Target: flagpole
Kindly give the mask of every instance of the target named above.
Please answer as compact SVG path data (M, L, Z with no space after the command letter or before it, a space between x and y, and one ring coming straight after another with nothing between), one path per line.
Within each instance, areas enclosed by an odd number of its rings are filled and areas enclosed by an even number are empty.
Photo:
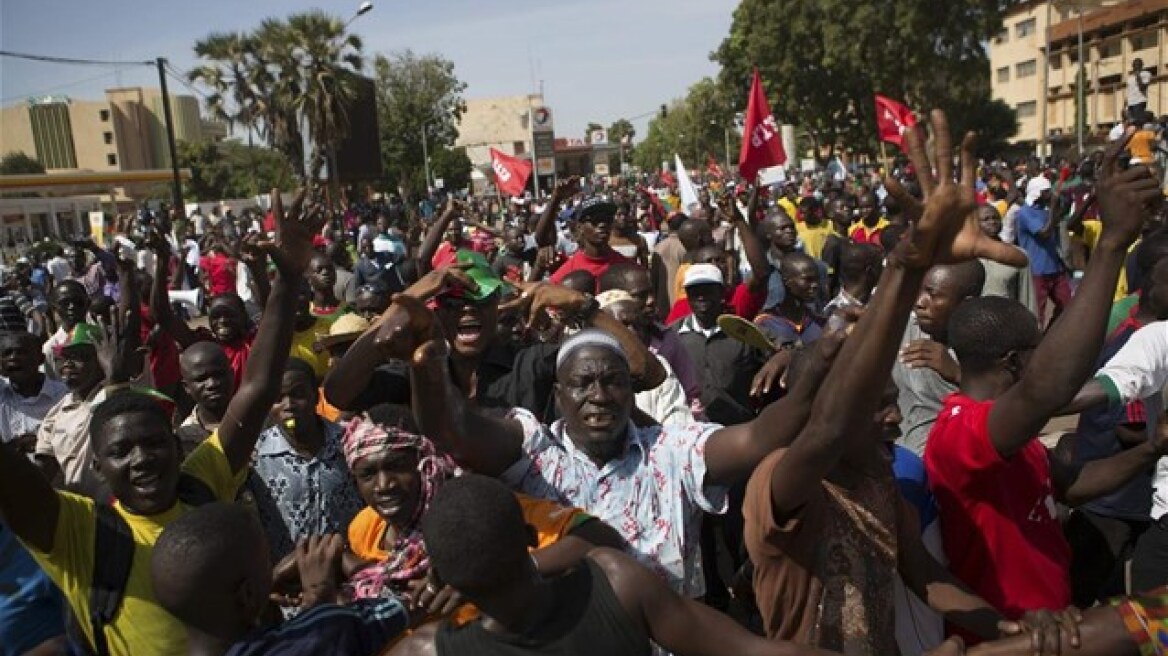
M886 151L886 146L884 141L880 139L880 150L881 154L882 166L884 170L885 175L890 175L891 172Z

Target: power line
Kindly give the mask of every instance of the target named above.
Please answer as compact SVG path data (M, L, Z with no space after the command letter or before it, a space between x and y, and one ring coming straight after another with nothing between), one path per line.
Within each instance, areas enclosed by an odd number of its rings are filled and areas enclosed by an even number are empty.
M39 90L33 92L25 93L0 99L0 103L7 103L26 98L45 95L51 92L76 86L86 83L116 75L121 72L116 70L114 71L108 71L99 75L67 83L60 84L55 86Z
M84 65L119 66L135 66L139 65L154 66L156 61L117 61L103 60L81 59L21 53L4 50L0 50L0 56L4 56L29 60L53 63Z

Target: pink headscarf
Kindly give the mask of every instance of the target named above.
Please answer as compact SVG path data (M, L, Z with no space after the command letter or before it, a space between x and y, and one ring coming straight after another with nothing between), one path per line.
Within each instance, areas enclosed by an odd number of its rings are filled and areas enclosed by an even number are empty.
M346 426L343 441L344 455L351 471L364 459L389 451L412 450L418 457L418 470L421 480L421 498L407 526L399 527L388 561L372 565L354 574L349 583L354 599L383 597L403 591L406 583L423 575L429 570L429 559L424 547L419 522L442 483L456 474L458 468L446 454L439 454L430 439L398 427L381 425L362 415L352 419Z

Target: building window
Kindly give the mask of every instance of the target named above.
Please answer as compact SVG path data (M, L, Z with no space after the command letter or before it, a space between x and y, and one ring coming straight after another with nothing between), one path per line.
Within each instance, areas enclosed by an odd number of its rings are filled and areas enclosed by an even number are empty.
M1062 66L1062 53L1055 53L1049 60L1049 67L1053 70L1060 70Z
M104 109L99 111L99 115L101 122L108 122L110 119L110 111Z
M110 166L117 166L117 158L116 154L111 153L107 155L107 164Z
M996 43L1004 43L1008 42L1009 38L1009 32L1008 28L1003 27L1003 29L996 35L995 40Z
M1015 36L1018 38L1023 38L1031 35L1036 32L1036 18L1031 18L1018 22L1015 27Z
M1154 30L1150 30L1130 37L1131 49L1137 51L1151 48L1155 48L1158 44L1158 33Z
M1100 58L1105 59L1119 56L1122 52L1122 45L1120 39L1112 39L1103 43L1100 47Z
M104 132L103 137L104 143L108 145L113 143L113 132Z
M1019 104L1015 106L1016 112L1018 118L1025 118L1034 117L1036 114L1037 105L1036 101L1027 101Z
M1008 66L997 69L996 78L998 83L1004 83L1009 82L1010 78L1010 70Z
M1036 60L1030 60L1016 64L1016 78L1026 78L1035 75L1037 71L1037 67Z

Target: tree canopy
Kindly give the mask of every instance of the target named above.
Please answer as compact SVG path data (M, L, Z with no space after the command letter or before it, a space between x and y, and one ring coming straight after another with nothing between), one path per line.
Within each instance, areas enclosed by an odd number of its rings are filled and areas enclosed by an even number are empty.
M724 89L708 76L691 86L685 98L671 101L664 116L657 116L650 122L647 137L638 144L633 157L635 163L644 170L657 170L663 161L672 163L675 154L679 154L688 168L702 167L710 156L721 163L725 156L725 139L729 130L732 150L740 141L735 123L735 109Z
M857 3L846 0L742 0L734 13L730 33L711 57L722 66L719 83L731 97L746 99L754 65L759 68L772 110L781 123L794 123L828 154L837 144L874 154L877 150L874 99L876 92L902 101L919 111L937 106L951 113L951 122L958 131L973 129L985 134L983 144L1000 143L1017 129L1010 108L999 102L990 111L989 63L984 44L1001 29L1004 12L1016 0L891 0L879 3Z
M43 174L46 170L42 163L38 160L21 151L12 151L4 155L0 160L0 175Z
M418 55L408 49L386 57L379 54L374 61L378 116L381 138L381 150L384 173L390 185L412 195L426 190L423 145L423 129L431 160L431 172L434 177L444 177L447 188L459 188L453 181L459 179L461 163L466 160L465 176L469 181L470 167L464 151L460 160L455 153L445 154L443 149L451 149L458 135L457 126L465 107L462 95L467 86L454 74L454 63L436 54Z
M206 107L218 119L255 131L275 149L285 155L299 180L319 177L327 156L348 134L347 109L357 96L355 78L362 68L361 41L356 35L348 34L344 20L314 9L282 19L268 18L250 33L214 33L196 43L194 51L205 62L188 73L189 79L211 88ZM306 164L305 138L312 146Z
M289 188L292 184L292 170L285 158L279 153L267 148L247 145L233 140L217 143L206 141L194 142L180 141L176 144L180 168L190 168L192 178L183 186L187 199L201 202L235 198L248 198L268 192L272 188Z

